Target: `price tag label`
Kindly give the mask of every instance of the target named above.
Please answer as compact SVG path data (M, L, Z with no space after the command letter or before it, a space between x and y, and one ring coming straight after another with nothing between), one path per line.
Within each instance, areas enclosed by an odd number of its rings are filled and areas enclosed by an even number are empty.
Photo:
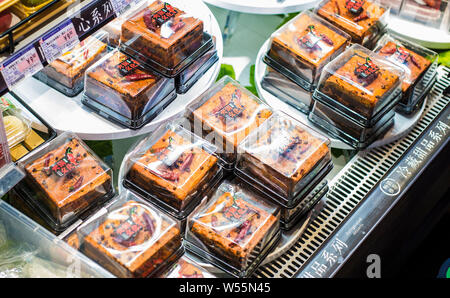
M55 28L44 36L40 41L40 45L46 58L47 62L51 62L58 58L62 54L69 50L79 43L79 39L73 24L71 20L67 20L67 21Z
M41 62L37 52L33 45L31 45L18 52L4 62L1 66L0 70L3 77L9 89L11 89L16 83L25 78L31 76L39 71L43 68L42 62Z
M121 14L130 3L131 2L133 1L129 0L110 0L111 5L113 9L113 10L117 16Z

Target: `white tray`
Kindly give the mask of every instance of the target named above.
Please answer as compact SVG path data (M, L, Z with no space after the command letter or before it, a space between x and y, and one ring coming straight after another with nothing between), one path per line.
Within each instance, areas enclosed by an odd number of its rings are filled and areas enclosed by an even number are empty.
M199 15L207 16L205 23L205 28L211 28L211 33L216 39L216 48L219 59L186 94L180 95L159 115L151 122L138 130L133 130L122 127L111 122L103 118L87 108L81 102L81 93L75 97L70 98L32 77L23 81L16 86L13 91L28 104L59 133L66 131L72 131L85 140L104 140L121 139L141 135L152 131L160 124L165 121L176 117L178 113L182 112L186 105L212 85L215 81L219 72L221 63L223 56L223 43L221 31L216 19L207 6L202 1L192 1L191 7L193 11L199 11Z

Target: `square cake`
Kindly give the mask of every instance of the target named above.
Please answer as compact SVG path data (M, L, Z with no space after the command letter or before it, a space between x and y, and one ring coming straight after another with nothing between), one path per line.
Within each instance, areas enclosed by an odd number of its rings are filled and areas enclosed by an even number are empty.
M128 118L134 120L141 118L172 91L174 90L174 81L164 78L150 70L142 66L139 62L115 49L92 67L86 72L85 96Z
M324 167L331 159L330 150L328 146L329 141L323 136L290 117L277 112L262 125L250 134L246 140L240 144L238 149L239 155L237 168L242 171L265 187L269 189L274 193L289 201L293 199Z
M346 34L318 17L312 13L307 11L300 14L273 34L270 48L268 55L273 59L281 64L289 70L305 79L310 83L314 83L319 76L324 65L345 50L345 48L350 41L350 37Z
M149 139L147 149L132 155L130 159L131 165L126 179L141 189L146 193L161 200L177 211L182 211L195 198L202 194L213 178L217 175L220 170L218 163L218 159L212 152L208 152L203 146L206 142L199 138L193 139L189 132L181 128L165 128L163 134L154 133L154 135L158 135L156 140Z
M329 65L328 73L323 75L319 84L318 90L351 110L368 119L369 119L389 102L400 87L401 80L403 79L403 71L398 67L375 54L357 45L355 45L347 51L348 55L344 56L338 61L334 60L333 65Z
M173 68L194 52L201 46L203 38L203 21L202 21L167 3L160 1L156 1L133 15L123 23L122 28L121 42L127 48L147 59L151 60L168 69Z
M387 59L389 61L399 66L404 70L405 74L402 84L402 90L404 94L400 102L406 105L411 104L415 105L415 102L410 102L410 100L414 101L412 98L416 85L420 90L416 93L425 93L430 82L433 76L425 78L424 77L436 59L437 55L436 53L420 46L401 40L395 39L389 36L384 36L377 46L376 52Z
M251 190L233 182L224 181L214 193L208 203L200 208L190 219L188 224L190 235L200 243L200 247L206 248L207 251L223 262L238 270L246 270L256 258L261 255L267 245L277 232L279 227L279 209L267 204Z
M40 151L22 161L22 165L26 173L26 183L35 191L40 202L55 220L60 223L64 223L97 203L102 201L113 193L111 171L87 149L86 145L76 138L69 134L64 134L52 141L53 149L49 150L46 146Z
M188 107L189 116L194 124L194 129L197 123L201 123L204 134L214 132L216 142L221 144L219 148L223 150L224 156L228 161L233 161L238 144L253 130L264 122L272 113L272 109L266 105L259 99L235 81L228 77L225 77L217 83L202 95Z
M86 69L100 59L106 52L107 46L102 39L105 34L100 35L98 34L95 36L89 36L78 44L72 49L63 54L44 68L41 72L50 78L60 83L68 88L73 89L77 87L77 84L81 84L80 90L82 90L82 85Z
M386 8L374 2L365 0L326 0L319 4L316 13L351 36L352 42L365 45L369 41L381 34L380 28L384 27L384 19L385 15L388 11Z
M109 208L108 213L80 230L82 242L82 250L86 255L94 260L118 277L147 277L153 275L163 266L172 261L173 257L181 247L180 231L173 221L138 199L134 200L132 194L126 201L120 199Z

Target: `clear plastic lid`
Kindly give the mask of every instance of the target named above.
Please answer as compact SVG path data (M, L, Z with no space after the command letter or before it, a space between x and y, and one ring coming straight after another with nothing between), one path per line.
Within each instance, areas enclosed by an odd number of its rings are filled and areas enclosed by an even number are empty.
M193 251L201 257L207 255L212 258L215 264L229 273L240 276L258 259L263 258L267 247L279 230L279 221L280 209L257 195L255 191L246 184L235 179L231 181L225 180L213 192L194 212L188 219L188 226L186 232L186 240L203 252Z
M47 214L58 223L63 224L73 221L81 213L102 203L111 197L114 192L112 186L112 170L105 164L74 134L70 132L65 132L50 142L31 153L18 162L27 174L22 186L30 190L38 200L37 205ZM33 201L33 198L26 198Z
M7 113L3 117L3 121L6 133L9 148L12 148L18 144L24 141L31 131L31 121L24 117L16 110L9 109Z
M268 66L266 69L266 71L261 83L262 88L269 92L276 97L300 111L307 115L312 107L312 93L304 89L287 77L274 69Z
M253 130L264 122L273 112L271 108L265 104L258 98L232 78L225 76L186 107L187 117L194 124L191 128L193 132L203 131L203 135L212 143L217 145L225 159L230 162L234 161L237 145ZM213 135L208 135L211 131Z
M437 62L438 53L406 40L394 34L390 33L383 36L378 42L374 50L378 54L385 57L389 61L399 66L403 69L405 74L402 85L402 91L405 92L425 73L432 64Z
M97 102L109 109L131 120L140 119L155 107L158 103L175 89L174 80L162 77L153 71L144 66L134 59L115 49L89 68L86 72L85 91L84 95Z
M183 250L179 228L173 220L133 194L125 191L115 198L113 203L108 206L105 213L78 229L81 249L87 256L101 264L112 273L119 277L148 277L158 273L162 268L172 264Z
M334 60L325 67L320 78L319 84L313 96L318 100L330 102L338 109L358 121L366 122L370 122L373 116L388 104L392 104L395 100L400 98L401 90L401 83L404 77L404 72L402 68L390 62L384 57L373 52L357 44L355 44Z
M298 75L309 83L314 84L320 75L321 68L326 64L343 51L350 42L350 36L339 29L308 11L304 11L272 34L270 48L268 56L285 67L289 71Z
M146 137L128 154L125 163L125 186L137 192L147 199L159 205L177 218L182 219L195 207L205 190L210 187L221 173L221 168L218 157L216 155L217 148L209 143L173 122L163 125L154 132Z
M380 4L379 1L355 0L323 0L315 9L316 14L322 17L346 32L352 37L352 42L362 44L364 44L375 36L381 33L380 29L385 27L389 13L389 8Z
M88 67L100 59L107 51L108 33L101 30L83 40L70 50L64 53L59 57L44 68L41 72L45 74L55 81L70 88L74 88L77 81L83 81L85 71Z
M428 0L424 1L408 0L403 0L399 16L406 19L426 25L428 27L437 28L441 28L446 19L448 20L448 0Z
M241 170L277 195L288 201L293 199L324 166L331 161L331 157L328 139L309 127L281 112L276 112L264 123L250 134L238 147L238 160L236 168Z
M200 48L203 42L204 24L202 20L192 12L186 12L181 1L169 1L165 2L159 1L146 1L140 10L135 13L130 15L126 21L122 24L122 30L121 43L127 51L131 50L155 62L159 65L167 69L173 69L198 49Z
M158 277L165 278L215 278L215 276L202 267L202 266L190 258L185 255L179 259L168 271L164 273Z

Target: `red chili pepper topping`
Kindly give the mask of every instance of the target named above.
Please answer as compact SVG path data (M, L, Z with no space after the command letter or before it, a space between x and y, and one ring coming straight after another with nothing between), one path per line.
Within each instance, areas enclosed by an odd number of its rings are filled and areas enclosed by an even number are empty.
M179 171L185 171L191 164L193 160L194 156L192 153L189 153L184 160L179 169L181 170Z
M157 27L155 23L154 23L152 19L153 13L151 10L146 10L148 11L145 11L143 16L143 20L147 28L153 31L156 31Z
M240 227L240 231L238 235L235 239L235 243L242 241L247 234L251 226L251 221L249 220L247 220L242 223Z
M172 23L171 28L174 32L176 32L181 29L185 26L185 23L182 21L180 21L176 23Z
M380 50L380 53L383 54L390 55L395 53L396 52L396 48L394 47L389 47L391 48L387 48Z
M321 36L322 41L323 41L327 44L331 46L335 45L334 44L334 43L329 37L324 34L319 35Z
M147 231L152 235L154 234L155 228L153 222L150 217L147 213L143 213L143 215L142 215L146 225Z
M125 76L125 79L129 81L136 81L148 79L152 79L156 78L152 75L148 74L133 74Z
M358 22L369 18L368 14L365 12L362 13L362 14L358 16L353 19L354 22Z
M410 55L409 57L411 61L416 67L420 69L420 65L418 61L416 60L414 56Z
M74 191L80 188L83 182L83 176L80 176L73 186L72 186L70 191Z

